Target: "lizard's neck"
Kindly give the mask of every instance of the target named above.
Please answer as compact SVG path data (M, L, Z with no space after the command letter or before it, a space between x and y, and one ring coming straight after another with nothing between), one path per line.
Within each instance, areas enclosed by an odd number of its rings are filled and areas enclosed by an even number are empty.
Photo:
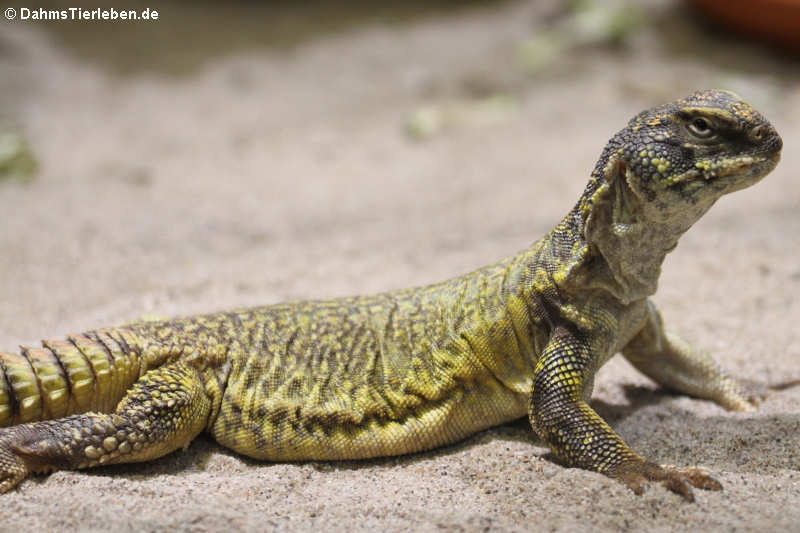
M594 224L595 218L591 216L586 226L586 237L589 248L597 256L591 267L591 275L597 283L605 285L608 291L625 304L650 296L656 292L662 264L667 254L674 249L682 233L667 225L648 223L637 221L612 221L605 223Z
M610 183L598 180L595 187L589 187L571 215L577 220L580 227L579 234L585 247L584 274L584 283L607 291L624 304L645 298L656 292L662 264L667 254L675 248L681 235L712 206L713 201L703 205L696 205L681 215L660 220L647 210L654 209L631 190L624 176L618 176Z

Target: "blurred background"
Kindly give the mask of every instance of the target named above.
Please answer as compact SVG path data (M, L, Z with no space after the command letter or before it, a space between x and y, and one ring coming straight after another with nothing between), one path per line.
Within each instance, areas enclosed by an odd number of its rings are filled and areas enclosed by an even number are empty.
M785 139L784 162L747 206L763 204L768 217L796 216L798 163L794 150L800 113L800 72L797 3L787 0L717 2L706 0L480 2L462 1L384 3L349 0L341 2L167 2L154 6L134 1L117 9L158 9L157 21L39 21L36 14L0 22L0 202L2 206L0 338L11 339L153 312L182 313L298 297L335 295L433 281L509 254L546 232L574 202L606 140L637 111L709 86L734 90L773 120ZM69 8L68 2L44 2L28 10L37 13ZM791 222L763 221L770 232ZM385 262L393 262L396 274L385 275ZM754 3L770 7L753 15Z
M665 264L656 300L671 326L715 354L733 374L771 384L800 377L800 155L799 2L791 0L499 1L161 2L158 6L132 0L114 8L159 11L157 21L21 20L22 13L69 9L67 1L12 6L17 18L0 20L0 349L149 316L184 315L288 300L380 291L442 280L515 253L548 232L575 203L606 141L639 111L705 88L732 89L768 117L784 139L783 161L760 184L720 201L682 240ZM100 524L118 531L242 529L397 530L513 530L536 519L563 530L608 529L668 530L691 519L698 530L745 528L792 530L800 519L796 475L800 467L800 389L778 393L757 414L731 415L708 403L666 395L617 357L602 369L595 390L603 414L634 446L658 462L707 465L720 474L727 490L691 507L656 488L640 499L598 475L561 468L548 460L524 426L495 429L443 452L351 465L273 465L253 463L199 439L188 452L143 465L53 475L3 497L2 520L41 531ZM78 483L92 498L73 496Z

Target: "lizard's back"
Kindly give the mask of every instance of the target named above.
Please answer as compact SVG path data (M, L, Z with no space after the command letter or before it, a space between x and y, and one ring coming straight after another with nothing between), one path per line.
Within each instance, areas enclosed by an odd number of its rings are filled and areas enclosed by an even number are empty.
M230 370L220 410L210 429L219 443L252 457L273 460L358 458L408 453L456 441L478 430L525 415L532 371L531 327L527 306L502 290L513 269L513 260L509 260L435 285L361 297L284 304L209 316L209 321L222 321L239 337L236 350L229 354ZM498 349L505 352L505 357L496 357Z

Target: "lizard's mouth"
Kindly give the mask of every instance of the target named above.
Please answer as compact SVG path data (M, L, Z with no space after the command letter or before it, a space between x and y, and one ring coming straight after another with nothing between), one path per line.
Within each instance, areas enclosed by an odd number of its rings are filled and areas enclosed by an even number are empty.
M734 182L740 180L748 181L754 178L761 178L775 168L780 159L780 151L767 155L746 155L726 160L717 165L711 166L701 172L701 177L708 181L714 182L722 180L727 181L732 178Z
M748 187L755 184L775 168L780 159L780 150L766 154L755 154L744 155L705 165L698 165L698 173L694 179L695 186L698 190L709 187L719 194L728 194Z
M743 155L718 161L703 161L697 164L695 168L681 175L672 178L668 184L668 188L681 191L681 194L695 197L703 194L703 191L714 191L714 196L720 196L746 188L756 183L773 170L780 160L780 149L771 153Z
M717 197L744 189L759 182L763 177L770 173L781 158L780 149L771 153L751 154L734 157L718 161L701 161L691 170L669 180L667 187L685 196L696 200L706 195L710 192L712 197Z
M756 178L761 178L775 168L780 160L781 151L779 149L765 153L746 154L717 160L702 160L697 162L694 168L683 173L669 177L662 184L669 188L673 187L697 189L709 184L721 185L741 181L749 182Z

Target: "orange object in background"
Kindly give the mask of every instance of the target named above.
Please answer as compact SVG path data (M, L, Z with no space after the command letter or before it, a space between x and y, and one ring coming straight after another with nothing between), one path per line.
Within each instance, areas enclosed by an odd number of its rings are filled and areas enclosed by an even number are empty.
M800 52L800 0L692 0L693 4L715 21L731 29L754 36L764 41L790 48L796 52Z

